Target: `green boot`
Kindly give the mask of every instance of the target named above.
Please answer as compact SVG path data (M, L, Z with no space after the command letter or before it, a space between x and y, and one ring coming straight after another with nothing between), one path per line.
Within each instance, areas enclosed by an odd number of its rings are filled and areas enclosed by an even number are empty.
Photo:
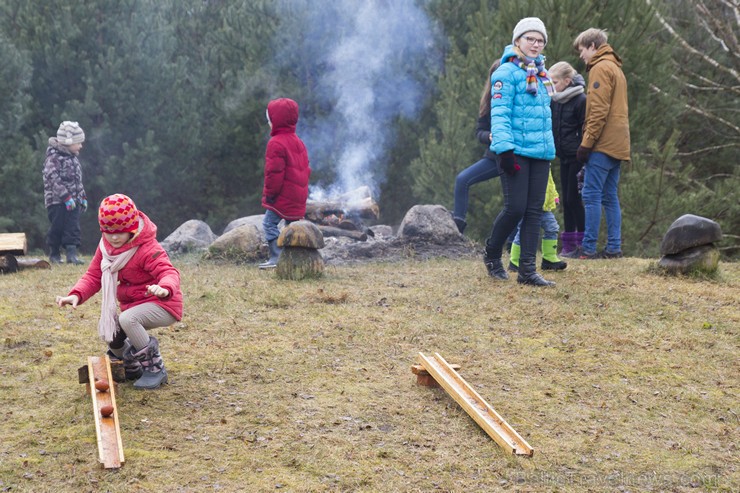
M520 256L521 248L520 244L512 243L510 253L510 263L507 269L512 272L518 272L519 260Z
M543 239L541 244L542 248L542 262L541 266L542 270L562 270L567 267L567 263L558 258L557 253L557 239L553 240Z

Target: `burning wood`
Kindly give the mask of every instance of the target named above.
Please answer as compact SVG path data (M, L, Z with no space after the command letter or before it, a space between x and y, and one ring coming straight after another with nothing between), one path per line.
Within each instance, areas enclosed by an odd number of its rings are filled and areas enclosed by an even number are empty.
M364 224L363 220L375 220L379 218L379 206L371 196L369 187L362 187L328 200L307 200L306 219L317 224L325 236L343 236L352 238L359 241L365 241L372 233Z

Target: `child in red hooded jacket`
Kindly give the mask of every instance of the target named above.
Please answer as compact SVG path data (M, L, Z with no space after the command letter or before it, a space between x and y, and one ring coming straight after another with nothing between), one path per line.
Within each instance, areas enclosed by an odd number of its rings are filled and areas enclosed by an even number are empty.
M123 360L127 379L135 380L134 389L154 389L167 382L168 378L159 350L158 340L147 333L147 329L168 326L182 319L183 303L179 272L171 263L167 254L156 239L157 227L125 194L115 194L104 198L99 208L98 216L102 237L87 271L66 296L56 298L57 306L71 305L76 308L102 289L101 315L98 328L101 336L109 344L108 355L113 362ZM120 305L121 313L117 315L116 299Z
M262 201L262 206L266 209L263 221L263 226L270 253L270 259L258 266L262 269L275 268L281 251L277 244L279 233L278 225L282 219L287 223L304 218L305 213L309 179L311 172L307 150L303 142L295 133L299 115L299 108L296 102L286 97L269 101L266 112L268 123L271 128L271 137L267 145L265 157L265 174Z

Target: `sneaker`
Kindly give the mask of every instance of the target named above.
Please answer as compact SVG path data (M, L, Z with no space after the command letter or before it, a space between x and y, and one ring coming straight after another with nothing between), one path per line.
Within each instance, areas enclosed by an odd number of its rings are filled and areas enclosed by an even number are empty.
M578 254L577 258L581 260L591 260L598 259L602 258L599 253L595 252L591 253L587 253L587 252L581 249Z
M623 258L623 254L621 251L615 252L609 252L605 250L604 250L599 254L601 259L614 259Z

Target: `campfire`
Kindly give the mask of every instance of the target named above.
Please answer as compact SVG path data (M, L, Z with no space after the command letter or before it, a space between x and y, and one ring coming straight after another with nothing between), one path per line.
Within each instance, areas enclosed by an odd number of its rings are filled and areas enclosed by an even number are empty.
M364 186L327 200L307 200L306 219L316 224L325 236L346 237L361 241L366 241L368 236L374 236L373 232L365 224L364 220L377 220L379 216L379 206L372 197L369 187Z

